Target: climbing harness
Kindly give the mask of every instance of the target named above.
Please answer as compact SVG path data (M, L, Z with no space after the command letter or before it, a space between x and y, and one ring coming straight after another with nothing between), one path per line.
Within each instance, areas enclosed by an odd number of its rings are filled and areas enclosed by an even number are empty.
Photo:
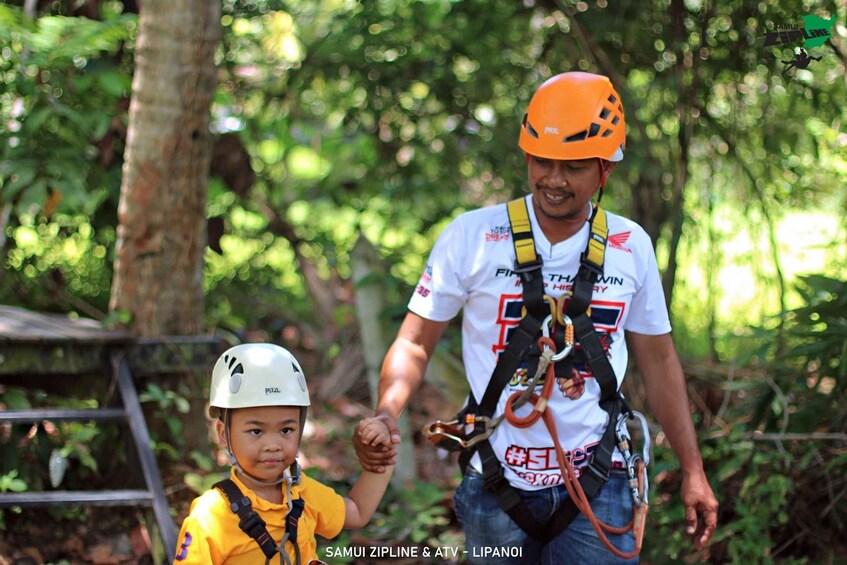
M467 404L453 420L435 422L424 427L422 432L435 445L453 451L460 451L459 462L464 474L473 454L478 452L482 464L484 488L495 495L501 508L531 537L546 544L564 531L580 512L586 515L603 543L618 557L632 558L640 552L648 504L647 467L649 460L649 436L643 416L629 409L618 390L616 377L590 317L591 298L597 278L602 275L608 231L606 212L597 205L590 219L590 235L568 300L557 300L543 294L542 259L537 255L525 200L521 197L507 204L516 258L514 270L522 281L524 306L522 319L512 331L480 402L471 394ZM504 420L517 427L528 427L542 417L553 440L565 485L569 494L546 524L537 520L505 477L502 466L488 440L498 425ZM546 410L555 381L565 396L578 399L584 389L584 380L573 366L578 357L591 370L600 388L600 406L609 416L609 424L588 461L578 475L560 444L552 413ZM616 446L624 457L634 504L634 517L627 526L616 528L603 523L594 516L590 503L608 479L612 465L612 455ZM524 390L514 392L507 401L504 414L494 416L498 399L524 358L528 364L527 376L533 374ZM637 542L634 552L625 555L609 542L604 532L619 534L632 530ZM639 418L644 432L644 452L635 456L625 420ZM532 412L523 418L515 412L527 403L532 403ZM534 392L542 377L544 381L540 396ZM563 327L564 332L552 331ZM473 426L467 434L466 426Z
M286 471L286 497L289 502L289 509L286 519L285 533L278 547L268 531L265 522L253 508L248 497L244 495L234 481L227 479L214 483L213 488L219 489L229 504L231 509L239 518L239 527L243 531L257 543L266 557L265 565L269 565L271 559L278 553L280 557L280 564L293 565L300 565L301 561L299 546L297 542L297 525L305 507L305 502L302 498L292 499L291 492L291 485L299 483L299 471L294 478ZM287 541L292 543L295 555L295 560L293 564L284 548Z

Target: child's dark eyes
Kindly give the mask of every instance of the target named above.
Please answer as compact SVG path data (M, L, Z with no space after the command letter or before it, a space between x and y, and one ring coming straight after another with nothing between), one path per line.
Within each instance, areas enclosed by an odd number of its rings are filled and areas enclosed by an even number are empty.
M252 428L244 431L245 433L251 436L257 437L262 435L266 432L260 428ZM293 427L285 427L280 429L280 434L285 436L290 435L297 432L297 429Z

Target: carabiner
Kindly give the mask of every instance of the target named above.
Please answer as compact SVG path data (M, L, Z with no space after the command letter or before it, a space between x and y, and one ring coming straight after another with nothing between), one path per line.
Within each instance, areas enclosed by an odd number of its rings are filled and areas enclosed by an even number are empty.
M616 425L616 438L618 442L618 448L621 452L625 460L633 501L637 507L647 504L649 496L649 487L647 467L650 461L650 449L651 445L648 425L645 417L640 413L633 410L628 415L624 414L619 415ZM633 454L632 440L627 427L627 418L637 418L641 425L643 446L641 455ZM637 476L640 472L641 477Z
M575 344L574 329L572 321L570 317L563 313L561 315L565 329L565 342L562 350L554 355L551 360L555 362L563 359L572 352Z
M560 361L570 354L574 347L574 342L575 342L573 325L570 317L562 313L562 318L565 324L565 342L563 350L556 353L549 359L553 362ZM546 317L542 324L542 336L549 339L550 337L550 328L555 322L552 315Z
M642 458L644 462L645 468L650 464L651 458L651 438L648 423L645 417L639 412L633 410L631 415L639 420L641 426L643 446L642 451Z

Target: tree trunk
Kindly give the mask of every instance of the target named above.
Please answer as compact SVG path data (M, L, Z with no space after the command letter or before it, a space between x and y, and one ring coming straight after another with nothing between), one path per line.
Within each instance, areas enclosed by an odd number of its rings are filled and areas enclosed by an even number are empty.
M145 0L141 6L127 141L118 214L119 223L110 311L125 311L131 315L130 328L138 336L181 335L199 333L204 327L203 259L206 245L206 195L211 146L209 126L211 100L217 82L213 56L220 39L220 2L213 0Z

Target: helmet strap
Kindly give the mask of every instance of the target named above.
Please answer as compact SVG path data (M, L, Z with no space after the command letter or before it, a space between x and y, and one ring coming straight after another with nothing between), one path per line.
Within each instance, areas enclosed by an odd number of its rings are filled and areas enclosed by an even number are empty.
M603 195L603 191L608 178L609 173L611 172L615 165L615 163L603 160L602 158L598 158L599 172L600 178L598 195L597 200L598 205L601 200Z

